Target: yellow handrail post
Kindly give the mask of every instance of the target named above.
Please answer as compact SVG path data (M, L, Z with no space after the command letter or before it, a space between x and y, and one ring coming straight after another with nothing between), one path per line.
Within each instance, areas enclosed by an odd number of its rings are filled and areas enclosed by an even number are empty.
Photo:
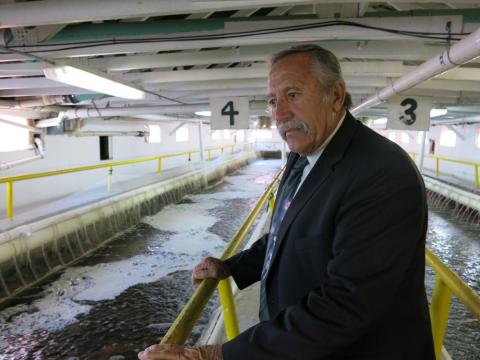
M11 220L13 217L13 181L8 181L6 184L6 188L7 194L6 192L7 206L7 218Z
M230 281L229 279L219 281L218 288L223 315L224 319L225 329L227 340L230 340L238 336L239 332L238 321L236 313Z
M209 148L208 153L208 161L211 161L211 151Z
M275 203L274 194L273 192L270 192L269 197L269 208L270 216L273 216L274 206Z
M436 160L436 176L438 177L440 174L439 163L440 165L440 158L437 157Z
M475 167L475 188L479 188L480 187L479 178L479 164L476 164Z
M222 154L224 152L224 148L222 144L221 151Z
M158 175L161 175L162 171L162 157L159 157L158 160L158 170L157 168Z
M108 166L108 170L107 189L109 193L112 189L112 182L113 168L112 166Z
M433 336L436 359L440 360L443 343L448 319L448 315L452 297L452 291L437 274L435 281L435 285L430 306L430 312L432 327L432 332Z
M233 145L232 148L231 153L233 154L234 153L234 149L235 145Z

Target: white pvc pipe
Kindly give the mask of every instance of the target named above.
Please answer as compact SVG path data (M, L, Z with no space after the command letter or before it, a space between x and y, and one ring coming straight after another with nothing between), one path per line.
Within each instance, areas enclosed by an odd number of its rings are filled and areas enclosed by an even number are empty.
M473 33L458 42L449 49L446 49L433 58L420 65L417 69L405 75L367 99L359 105L352 109L352 114L357 115L363 111L384 101L396 94L411 88L430 79L435 76L474 59L480 55L480 28Z
M0 163L0 171L5 170L21 165L37 160L41 159L43 157L40 155L36 155L31 157L30 157L5 163Z
M473 115L469 116L465 116L454 118L455 119L437 120L433 121L432 124L433 126L442 125L450 125L464 123L479 123L480 121L480 115Z
M68 136L81 137L102 136L125 136L144 137L146 133L145 131L77 131L75 132L67 132Z

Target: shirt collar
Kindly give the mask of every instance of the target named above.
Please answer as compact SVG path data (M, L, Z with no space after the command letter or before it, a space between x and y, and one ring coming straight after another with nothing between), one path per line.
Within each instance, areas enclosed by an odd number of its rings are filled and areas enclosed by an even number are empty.
M307 157L310 167L313 167L316 163L322 154L324 150L329 143L337 132L340 127L342 124L346 116L346 111L345 111L342 117L337 125L335 129L319 148L317 149L312 153L308 155L307 156Z

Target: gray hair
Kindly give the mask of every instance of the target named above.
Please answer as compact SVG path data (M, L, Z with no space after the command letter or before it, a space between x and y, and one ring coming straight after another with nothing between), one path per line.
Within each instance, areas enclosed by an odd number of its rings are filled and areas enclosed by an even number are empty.
M330 91L339 83L343 81L343 78L339 62L336 56L331 52L317 45L311 44L304 44L291 47L276 53L270 58L270 66L274 65L278 61L288 56L298 54L307 54L311 57L313 64L313 69L316 73L320 84L325 93L326 102Z

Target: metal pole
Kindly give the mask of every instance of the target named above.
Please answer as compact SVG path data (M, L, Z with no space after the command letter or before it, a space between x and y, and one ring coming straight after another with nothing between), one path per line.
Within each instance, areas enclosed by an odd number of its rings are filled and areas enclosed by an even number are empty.
M420 172L422 171L424 161L425 149L425 142L427 137L428 131L422 131L421 134L421 140L420 147L419 156L417 160L417 165Z
M203 141L202 124L202 120L200 119L198 119L198 125L199 137L200 153L200 157L201 161L204 161L204 148Z
M13 183L12 181L8 181L6 184L7 198L7 217L10 221L13 217Z

